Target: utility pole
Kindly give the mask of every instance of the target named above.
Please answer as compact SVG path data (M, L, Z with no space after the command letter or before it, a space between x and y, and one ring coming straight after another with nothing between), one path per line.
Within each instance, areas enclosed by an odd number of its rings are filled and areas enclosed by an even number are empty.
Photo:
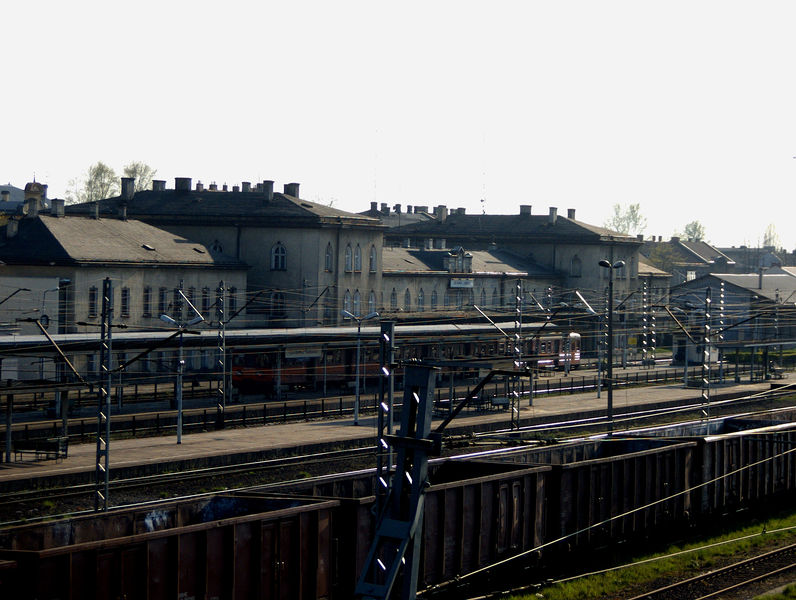
M113 302L113 289L111 280L107 277L103 282L101 322L100 361L100 372L101 376L98 395L95 483L95 511L107 511L108 505L109 479L109 451L111 399L110 395L111 383L112 324Z

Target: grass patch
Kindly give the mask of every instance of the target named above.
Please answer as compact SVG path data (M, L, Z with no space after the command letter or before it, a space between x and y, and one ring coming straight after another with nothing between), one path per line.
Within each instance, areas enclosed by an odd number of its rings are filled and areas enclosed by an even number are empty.
M629 557L625 563L630 566L548 585L529 594L510 596L514 600L558 600L610 598L619 598L640 595L644 591L694 576L706 570L719 567L733 559L738 559L791 543L796 539L796 512L788 512L762 521L757 519L745 526L730 530L706 539L682 545L671 545L659 553ZM773 596L772 598L796 598L792 596ZM796 594L796 587L788 593Z
M796 599L796 585L789 585L780 593L768 594L756 597L756 600L792 600Z

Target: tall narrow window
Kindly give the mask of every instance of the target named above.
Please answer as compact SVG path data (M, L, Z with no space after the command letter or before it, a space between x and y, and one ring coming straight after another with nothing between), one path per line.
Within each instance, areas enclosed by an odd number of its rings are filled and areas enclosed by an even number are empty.
M204 287L202 290L201 305L201 312L206 319L209 315L210 307L210 291L208 287Z
M483 307L487 306L486 305L486 292L484 288L481 289L480 298L480 305Z
M362 268L362 255L360 247L358 243L354 251L354 272L361 272Z
M285 305L285 298L283 292L273 292L271 299L271 317L284 317L286 312Z
M227 315L224 317L228 320L236 313L237 309L237 287L228 287L228 297L227 302L228 306Z
M582 273L582 262L580 258L576 255L571 259L570 276L573 277L581 277Z
M331 243L328 243L326 248L325 257L325 271L329 272L333 272L334 260L333 249Z
M173 292L172 313L173 318L178 321L178 322L182 320L182 307L183 303L179 288L175 288Z
M286 270L286 248L279 241L271 248L271 270L280 271Z
M411 293L408 287L405 291L404 298L404 310L408 312L411 311Z
M98 292L98 288L94 286L89 287L88 300L88 317L97 317Z
M345 311L350 313L352 308L351 303L351 295L350 293L347 289L344 296L344 309Z
M450 305L450 292L446 290L444 294L443 305L443 307L447 309Z
M168 302L167 288L163 287L159 287L158 304L158 315L166 314Z
M369 259L369 271L374 274L377 270L377 254L375 245L371 245Z
M390 305L392 310L397 310L398 306L397 295L395 288L393 288L391 293L390 300Z
M436 290L433 290L431 296L431 309L432 311L437 309L438 305L438 295Z
M376 297L375 292L371 290L369 295L368 302L368 314L372 313L376 311Z
M347 245L345 251L345 272L351 272L353 267L352 249L350 245Z
M130 315L130 289L127 287L123 287L121 290L121 318L128 318Z
M494 288L492 294L492 307L494 308L498 308L499 306L499 297L497 288Z
M353 311L352 311L355 316L361 316L361 302L360 291L356 290L353 297Z
M417 309L418 311L422 311L424 310L425 302L425 298L423 289L421 288L418 293L417 302Z
M143 317L151 317L152 289L150 286L145 286L143 290L142 307L143 305Z

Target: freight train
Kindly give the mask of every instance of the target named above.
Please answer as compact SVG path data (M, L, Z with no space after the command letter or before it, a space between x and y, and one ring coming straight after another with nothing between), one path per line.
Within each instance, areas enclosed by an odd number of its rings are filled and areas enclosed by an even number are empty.
M467 576L505 561L514 573L523 573L528 566L559 568L564 561L574 564L591 554L637 542L644 549L654 540L668 541L677 535L693 535L693 528L754 509L791 505L796 491L796 416L791 409L762 415L644 431L637 435L518 448L506 453L434 461L429 468L429 486L425 489L418 588L425 589L467 581ZM299 598L309 600L350 600L374 534L374 515L377 511L372 470L317 479L299 480L255 490L130 507L53 521L0 529L0 598L51 600L62 598Z
M245 348L235 353L232 359L232 385L243 393L274 393L277 388L286 389L306 388L315 390L354 385L356 374L357 328L345 328L334 338L322 343L305 339L314 333L297 331L290 344L259 349ZM401 325L396 327L396 361L419 359L425 363L451 365L454 360L464 365L460 371L466 373L499 366L508 367L513 360L514 352L511 343L503 333L514 325L504 323L497 326L465 324L444 324L419 326ZM575 332L555 333L551 332L544 335L527 335L521 345L519 358L523 365L532 368L577 368L581 362L581 335ZM360 375L365 383L379 372L378 328L362 329L360 341Z

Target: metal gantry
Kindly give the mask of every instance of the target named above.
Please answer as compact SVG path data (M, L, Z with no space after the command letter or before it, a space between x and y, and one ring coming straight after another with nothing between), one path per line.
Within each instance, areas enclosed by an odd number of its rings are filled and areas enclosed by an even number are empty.
M102 299L100 353L100 377L98 397L95 482L95 511L107 510L108 506L109 474L109 445L110 439L111 383L112 337L113 289L111 280L107 277L103 282Z
M388 436L386 441L398 450L395 472L384 510L379 517L374 538L356 587L355 597L365 600L387 600L401 571L403 586L401 598L408 600L416 597L422 536L424 493L427 486L428 456L439 446L431 438L431 430L434 384L436 370L432 367L408 364L405 368L403 403L401 413L401 425L397 436Z
M701 395L702 413L708 420L710 417L710 382L711 360L711 337L712 333L711 328L711 288L707 287L705 293L705 319L703 333L702 346L703 350L702 355L702 382L701 387L702 391ZM686 356L685 362L687 366L688 361Z
M516 284L515 293L515 310L514 329L512 341L512 356L514 369L518 371L522 368L522 338L522 282L518 279ZM511 376L509 379L510 409L511 414L510 421L510 429L514 430L520 428L520 380L519 376Z
M227 398L227 379L226 356L226 336L225 327L226 323L225 306L225 287L223 279L219 284L217 291L217 311L218 325L217 348L217 371L219 375L219 384L217 390L217 410L216 429L224 429L224 421Z
M648 356L648 317L649 307L647 283L645 280L642 286L642 324L641 343L642 367L649 367Z
M387 440L393 434L394 378L393 372L394 366L395 341L394 339L395 323L391 321L383 321L381 325L379 348L380 365L379 388L379 407L377 420L378 432L376 494L379 506L379 514L383 513L390 487L393 456L392 447Z

